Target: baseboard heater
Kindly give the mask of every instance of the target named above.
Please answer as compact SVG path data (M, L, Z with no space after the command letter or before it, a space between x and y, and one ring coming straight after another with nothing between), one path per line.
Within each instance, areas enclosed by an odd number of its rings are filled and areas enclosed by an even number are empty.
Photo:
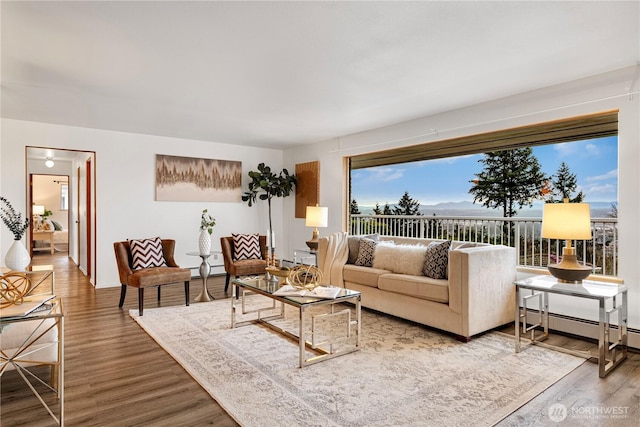
M549 313L549 329L555 331L590 339L597 343L598 337L598 322L560 314ZM633 328L627 328L628 338L628 347L633 350L640 352L640 330ZM528 310L528 315L529 319L533 319L538 314L538 310ZM611 328L617 331L617 326L612 324Z

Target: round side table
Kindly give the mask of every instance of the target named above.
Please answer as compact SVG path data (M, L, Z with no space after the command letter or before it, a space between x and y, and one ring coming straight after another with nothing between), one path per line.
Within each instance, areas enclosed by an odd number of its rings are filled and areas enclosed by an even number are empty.
M187 252L187 255L194 256L199 256L202 261L199 267L199 272L202 279L202 289L200 293L193 301L200 302L211 301L215 299L208 291L207 286L207 280L209 276L211 269L208 259L215 252L211 252L207 254L201 254L198 252Z

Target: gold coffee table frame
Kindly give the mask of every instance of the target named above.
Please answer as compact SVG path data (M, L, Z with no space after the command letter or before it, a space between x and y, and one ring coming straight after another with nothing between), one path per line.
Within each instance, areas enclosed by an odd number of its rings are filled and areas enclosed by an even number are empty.
M240 294L237 300L234 294L231 299L231 328L252 324L260 323L272 329L297 342L299 349L299 368L360 350L361 324L361 293L343 288L335 299L323 299L307 297L293 297L272 295L278 288L278 281L267 281L262 277L247 279L235 279L231 282ZM334 340L318 341L318 322L323 319L341 316L345 316L346 335ZM269 322L273 320L284 318L284 304L297 308L299 313L299 329L297 335ZM245 304L245 296L248 292L262 295L271 299L271 305L248 310ZM305 324L308 315L307 310L322 305L330 305L330 312L311 316L311 330L305 331ZM343 349L335 350L334 345L351 338L351 326L355 326L356 339L354 345ZM237 301L239 301L242 315L256 313L257 317L251 320L237 321ZM352 302L355 307L355 319L352 319L350 307L336 312L337 305L344 302ZM306 358L304 352L308 349L315 353L314 357ZM277 314L263 315L264 311L272 312L278 310ZM306 336L310 336L311 340L307 340Z

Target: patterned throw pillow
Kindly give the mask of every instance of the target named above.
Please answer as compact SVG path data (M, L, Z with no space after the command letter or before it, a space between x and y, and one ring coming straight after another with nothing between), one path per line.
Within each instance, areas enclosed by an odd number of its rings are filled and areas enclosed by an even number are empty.
M367 238L373 240L377 242L379 239L379 234L371 234L369 235L364 235L348 236L348 242L349 252L348 257L347 264L354 264L357 258L359 253L359 247L361 238Z
M233 253L234 260L260 259L262 258L261 253L259 239L259 235L257 234L232 234L234 246L234 255Z
M155 238L129 240L133 263L133 270L138 270L146 268L159 267L167 266L166 262L163 255L161 237L157 237Z
M451 241L447 240L442 242L432 242L427 246L423 270L423 274L428 277L435 279L446 279L448 275L448 258Z
M358 256L355 262L355 265L360 266L371 267L373 262L377 242L371 239L365 238L360 239Z

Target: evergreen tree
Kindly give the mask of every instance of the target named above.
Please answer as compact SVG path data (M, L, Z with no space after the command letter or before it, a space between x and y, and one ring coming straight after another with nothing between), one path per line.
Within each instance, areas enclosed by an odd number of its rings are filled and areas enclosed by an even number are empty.
M374 208L373 209L373 213L376 215L382 215L382 211L378 203L376 201L376 204Z
M389 204L387 203L385 203L382 214L385 215L393 215L393 212Z
M548 179L542 171L540 165L531 148L527 147L504 151L485 153L483 158L478 161L484 165L484 169L476 174L476 179L470 182L475 184L469 191L474 197L474 203L479 202L486 207L494 209L502 208L504 217L512 217L517 214L517 210L526 205L531 207L534 200L542 197L542 192Z
M403 195L400 199L397 206L395 206L393 210L393 214L398 215L420 215L420 202L410 197L408 191L405 191Z
M571 173L569 166L563 161L554 175L552 181L553 186L552 195L549 201L552 202L562 202L567 199L572 203L579 203L583 201L584 195L582 191L578 192L576 196L572 198L571 194L575 192L577 188L577 179L575 174ZM560 199L556 201L555 196Z
M350 214L361 214L361 212L359 209L356 199L352 199L350 206Z

